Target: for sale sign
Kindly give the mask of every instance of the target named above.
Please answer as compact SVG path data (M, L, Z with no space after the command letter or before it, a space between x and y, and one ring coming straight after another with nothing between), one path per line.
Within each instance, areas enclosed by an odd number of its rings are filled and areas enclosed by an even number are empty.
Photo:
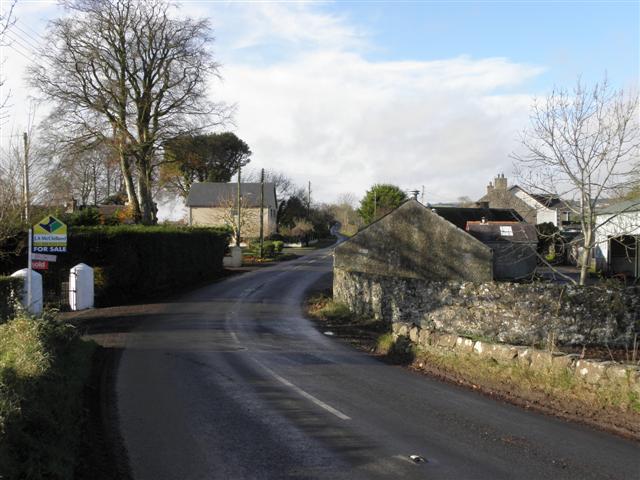
M33 226L33 236L32 251L36 253L65 253L67 248L67 225L53 216L49 215Z

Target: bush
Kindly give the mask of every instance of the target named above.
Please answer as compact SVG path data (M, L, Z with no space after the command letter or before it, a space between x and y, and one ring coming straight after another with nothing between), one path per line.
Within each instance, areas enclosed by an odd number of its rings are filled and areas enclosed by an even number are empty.
M0 276L0 323L1 323L12 317L16 314L16 308L19 293L22 288L22 279L20 278Z
M271 258L275 257L275 248L274 243L269 241L265 241L263 244L263 256L267 258Z
M276 241L273 241L274 248L276 253L281 253L283 250L284 246L284 242L279 240L274 240Z
M62 215L61 220L69 226L95 226L100 225L101 221L101 216L97 208L93 207L88 207L72 213Z
M82 426L85 416L83 405L83 390L90 373L91 359L95 344L82 341L72 327L49 320L37 319L20 316L0 326L0 470L3 478L56 479L73 478L79 455Z
M141 299L170 291L216 277L223 271L222 261L228 241L228 231L223 229L162 226L151 227L128 225L119 226L77 227L70 230L68 245L68 253L60 256L57 268L69 268L80 262L88 264L95 269L96 285L96 306L106 306Z

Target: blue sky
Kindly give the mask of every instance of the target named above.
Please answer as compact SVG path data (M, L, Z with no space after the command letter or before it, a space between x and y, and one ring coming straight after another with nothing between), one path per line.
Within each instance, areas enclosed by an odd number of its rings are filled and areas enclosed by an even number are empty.
M429 1L359 2L340 1L312 3L317 11L334 16L353 26L365 47L361 48L362 55L370 61L437 60L466 55L473 58L504 57L512 61L542 66L546 71L530 82L534 89L545 90L554 84L563 85L573 83L579 74L587 81L599 80L605 71L615 85L627 86L638 82L640 66L640 1L615 2L569 1L469 1L433 2ZM288 51L277 39L241 52L249 58L259 52L261 61L281 59ZM222 4L217 7L232 10L238 6ZM223 25L217 30L226 33Z
M251 166L283 171L301 185L312 180L318 201L333 201L345 192L361 196L373 182L391 182L409 190L425 186L427 202L451 201L461 196L478 198L496 173L513 174L513 162L509 155L519 148L518 135L527 124L532 99L546 95L554 85L572 87L580 74L587 84L600 80L605 71L613 87L637 87L639 78L640 2L235 2L183 1L177 14L210 18L216 39L213 49L221 65L221 81L211 82L210 98L237 105L234 123L226 126L248 142L254 154ZM6 76L13 98L12 120L2 128L21 131L29 92L24 83L25 57L37 62L37 55L25 45L23 32L13 32L19 42L2 52L7 61ZM46 20L63 13L53 2L20 0L17 7L18 26L31 33L31 46L41 37Z
M350 17L363 24L372 32L380 49L370 54L372 59L409 59L430 60L465 55L476 57L506 57L514 61L544 65L549 71L541 76L536 86L543 87L549 82L571 82L580 71L588 81L599 78L606 68L612 79L624 83L638 80L640 32L640 2L610 2L398 2L393 4L360 2L347 2L331 7L339 11L347 12Z

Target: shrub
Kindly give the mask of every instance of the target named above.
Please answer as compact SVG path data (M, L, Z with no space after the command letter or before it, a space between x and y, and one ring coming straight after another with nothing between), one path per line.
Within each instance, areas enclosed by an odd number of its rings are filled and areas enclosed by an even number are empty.
M269 241L265 241L263 244L263 256L267 258L271 258L275 257L275 252L276 254L274 242ZM258 248L259 250L259 246L258 244Z
M17 304L19 292L22 288L22 279L20 278L0 276L0 323L1 323L14 316L16 312L15 308Z
M219 275L223 271L222 261L228 241L228 232L222 229L163 226L150 227L129 225L117 226L79 227L69 230L68 253L60 256L57 268L69 268L80 262L93 266L96 280L96 304L100 306L113 305L175 290Z
M281 253L283 250L284 246L284 242L280 240L274 240L273 242L274 248L276 253Z
M70 226L93 226L100 225L101 221L101 216L97 208L93 207L88 207L72 213L62 215L63 222Z
M62 479L73 478L73 472L78 463L82 426L85 416L83 405L83 389L90 372L91 358L95 344L82 341L72 327L48 319L36 319L20 316L0 326L0 468L3 478Z

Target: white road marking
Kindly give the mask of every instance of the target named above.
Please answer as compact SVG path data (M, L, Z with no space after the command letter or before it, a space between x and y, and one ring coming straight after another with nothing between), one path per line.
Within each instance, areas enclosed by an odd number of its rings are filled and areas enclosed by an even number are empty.
M230 334L232 338L236 344L240 344L239 340L235 332L230 332Z
M343 420L351 420L351 418L343 413L322 401L305 391L295 385L286 379L280 376L267 367L262 364L256 360L257 363L268 372L277 380L284 385L290 388L297 393L303 397L309 400L318 406L322 408Z

